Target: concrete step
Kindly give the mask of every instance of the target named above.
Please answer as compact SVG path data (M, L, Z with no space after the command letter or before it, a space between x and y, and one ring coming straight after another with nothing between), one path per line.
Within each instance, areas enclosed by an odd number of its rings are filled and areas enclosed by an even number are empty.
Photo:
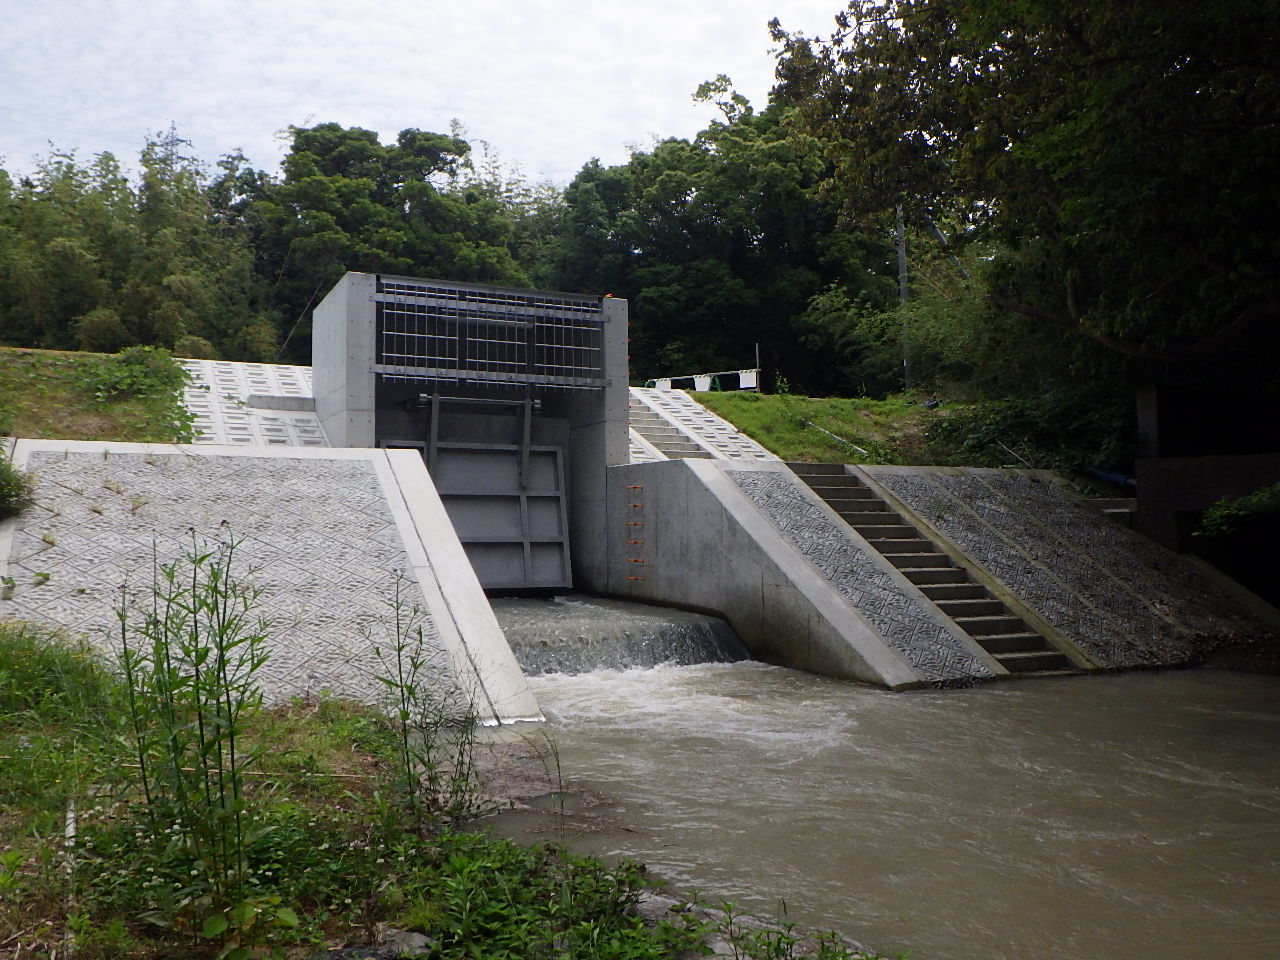
M812 490L825 500L833 504L846 504L851 505L858 509L876 509L881 506L888 508L873 492L866 488L850 486L838 488L827 488L811 487Z
M680 431L673 428L656 428L650 429L646 428L638 431L643 436L652 440L658 439L681 442L688 442L687 435Z
M1004 667L1012 673L1018 674L1054 672L1068 670L1071 666L1070 661L1062 654L1056 651L1044 651L1042 652L1023 652L998 655L996 659Z
M836 509L843 520L851 526L871 526L891 523L896 514L886 511L875 511L863 509L854 509L850 510Z
M886 524L882 517L879 522L867 523L850 523L866 540L907 540L924 543L932 550L934 546L931 541L923 540L916 529L904 523Z
M939 569L954 566L953 561L947 555L940 553L905 553L884 554L885 558L895 567L905 570Z
M1005 614L996 615L953 617L954 622L972 636L978 637L991 634L1015 634L1028 632L1026 625L1020 618Z
M816 474L808 474L798 473L797 475L807 483L816 487L831 487L856 486L861 487L865 486L861 478L846 473Z
M635 426L643 430L675 430L675 426L660 418L632 418L630 422Z
M976 638L980 645L990 653L997 654L1047 651L1051 649L1044 637L1039 634L1027 631L1004 634L993 634L983 635Z
M837 494L829 494L822 498L831 505L832 509L862 509L878 513L889 513L893 516L897 516L883 501L872 497L861 497L856 490L848 490ZM820 490L813 491L822 497Z
M833 491L853 488L862 489L867 489L860 479L846 475L820 475L811 477L800 477L817 491Z
M987 590L979 584L971 583L926 584L921 586L922 591L929 599L936 601L982 599L987 597Z
M869 537L858 530L872 546L884 555L901 555L905 554L935 556L941 557L946 556L937 551L936 546L930 541L916 537L912 538L904 537L899 538ZM916 564L923 566L941 566L947 564Z
M968 574L963 568L952 566L921 567L917 568L903 569L900 564L893 564L900 568L908 580L918 586L959 585L969 585Z
M840 464L790 462L786 464L798 475L804 476L835 475L842 475L847 476L844 466Z
M953 618L971 616L998 615L1006 612L1006 608L1000 600L989 598L939 599L933 601L944 613Z

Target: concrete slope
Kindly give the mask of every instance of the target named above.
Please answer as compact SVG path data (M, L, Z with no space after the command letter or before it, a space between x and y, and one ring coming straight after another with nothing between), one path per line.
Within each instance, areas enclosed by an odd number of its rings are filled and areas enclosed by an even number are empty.
M184 389L183 400L192 417L196 443L244 446L277 446L320 447L329 446L314 410L310 367L289 365L191 359L181 359L189 379Z
M849 468L901 509L910 520L1003 597L1011 597L1099 665L1108 668L1152 667L1197 661L1221 647L1280 641L1280 614L1215 573L1106 518L1064 490L1049 472L968 468L861 466Z
M826 675L872 683L895 689L969 683L1007 674L997 661L933 606L920 590L854 532L782 463L683 459L608 468L609 524L608 582L597 587L617 596L687 607L726 616L751 653L760 659Z
M202 543L229 536L242 541L237 553L249 581L262 591L259 611L271 622L270 658L262 673L269 699L328 692L370 700L382 693L374 674L387 671L374 649L387 646L397 572L406 604L417 608L434 677L441 690L467 695L487 722L541 717L540 712L458 542L420 457L413 451L19 440L12 455L18 466L36 473L36 505L0 526L0 571L14 583L0 604L0 616L52 623L111 647L122 583L139 603L152 579L153 557L165 564L191 550L193 534Z
M629 391L629 413L632 432L640 436L663 456L673 458L703 458L755 462L776 462L778 458L727 421L705 408L685 391L632 387Z
M852 528L920 590L928 600L1014 676L1049 676L1094 666L1092 662L1068 640L1042 624L1010 598L997 596L994 590L972 574L964 563L958 562L855 473L841 464L792 463L788 466Z

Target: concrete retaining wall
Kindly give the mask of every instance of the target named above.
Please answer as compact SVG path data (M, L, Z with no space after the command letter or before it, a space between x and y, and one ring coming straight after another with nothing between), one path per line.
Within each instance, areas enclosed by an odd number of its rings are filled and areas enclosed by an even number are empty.
M1241 601L1241 589L1140 534L1115 523L1064 490L1048 471L875 465L851 468L902 510L909 520L943 545L1000 595L1011 595L1100 666L1114 668L1149 667L1195 662L1221 645L1280 641L1280 615L1253 596Z
M36 505L0 525L0 572L15 582L9 598L0 601L0 616L47 622L111 645L122 583L144 595L152 581L153 559L170 563L191 549L193 534L199 542L229 536L243 540L237 551L249 581L263 591L259 610L271 623L270 658L261 676L270 699L329 692L375 700L382 690L373 675L385 671L373 648L386 645L396 574L402 573L405 604L421 609L424 636L440 680L471 697L479 714L491 722L540 717L539 709L479 586L419 456L414 451L241 447L19 440L14 451L14 463L36 474Z
M751 653L761 659L817 673L902 689L935 683L886 642L882 632L784 536L730 475L727 467L767 472L794 482L783 464L726 464L705 460L674 460L610 468L608 476L609 516L609 592L617 596L681 606L727 617ZM814 510L830 511L815 498Z

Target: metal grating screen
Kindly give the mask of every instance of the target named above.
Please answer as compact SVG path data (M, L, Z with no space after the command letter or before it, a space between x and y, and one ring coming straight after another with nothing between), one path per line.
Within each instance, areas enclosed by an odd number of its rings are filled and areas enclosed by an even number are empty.
M442 285L408 278L379 278L376 298L377 372L394 378L524 384L564 389L598 389L603 387L603 312L600 298L456 285Z

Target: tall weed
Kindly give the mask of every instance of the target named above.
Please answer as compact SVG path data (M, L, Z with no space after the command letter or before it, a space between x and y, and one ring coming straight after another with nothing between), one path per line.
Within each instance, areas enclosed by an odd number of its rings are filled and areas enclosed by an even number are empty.
M201 543L193 532L191 548L182 562L155 565L149 610L140 614L130 608L127 596L117 609L122 666L127 686L128 737L135 763L130 780L145 804L134 836L148 842L158 880L167 873L172 879L148 918L166 924L188 924L233 911L243 902L248 853L260 834L246 788L246 773L257 763L264 747L245 747L244 727L263 704L257 675L266 661L266 625L252 611L259 592L239 581L235 555L241 542L228 534L213 544Z
M428 641L425 611L406 599L413 582L396 572L385 645L375 646L375 653L383 662L383 672L376 677L383 686L396 739L397 759L393 787L403 801L414 826L420 833L429 833L451 824L473 818L479 811L475 756L476 738L480 722L469 697L452 682L452 670L443 651Z

